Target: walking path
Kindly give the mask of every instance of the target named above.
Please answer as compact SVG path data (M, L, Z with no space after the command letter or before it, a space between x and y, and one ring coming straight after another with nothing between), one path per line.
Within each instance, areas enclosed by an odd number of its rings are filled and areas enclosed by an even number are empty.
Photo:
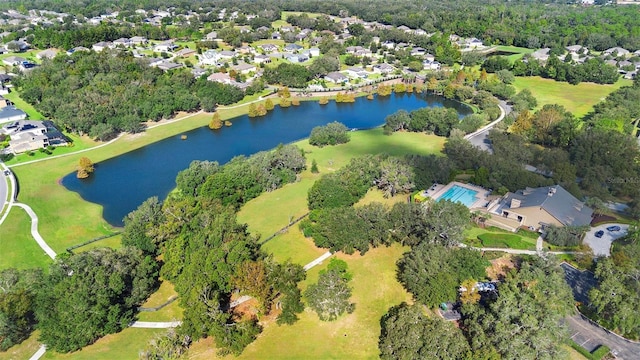
M45 252L51 259L55 259L57 255L53 249L46 243L38 231L38 218L34 211L27 205L22 203L17 203L17 202L12 205L23 208L27 213L31 219L31 233L34 238L38 244Z
M41 345L37 351L37 352L32 355L29 359L30 360L38 360L44 355L46 351L46 347L45 345Z
M133 328L152 328L156 329L169 328L174 328L178 326L182 323L181 321L163 322L154 322L134 321L136 322L132 322L129 326Z
M507 105L505 101L501 101L498 105L500 109L501 113L499 117L496 120L472 133L464 136L464 138L471 142L475 146L483 150L491 152L493 151L488 143L488 135L489 131L505 118L506 115L511 112L511 107Z

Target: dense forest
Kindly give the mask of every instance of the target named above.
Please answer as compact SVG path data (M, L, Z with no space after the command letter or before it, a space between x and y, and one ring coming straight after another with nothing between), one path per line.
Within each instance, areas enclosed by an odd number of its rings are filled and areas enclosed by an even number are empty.
M170 73L165 73L130 55L118 52L76 52L70 57L70 61L63 57L53 59L36 68L26 76L17 77L14 84L21 89L21 97L33 105L45 116L54 119L58 126L69 131L88 134L101 140L108 139L123 131L138 132L144 129L143 122L150 120L155 121L172 116L179 111L192 111L202 109L206 111L214 111L217 105L224 105L237 102L244 97L244 92L236 87L209 81L204 78L195 79L187 69L179 69Z

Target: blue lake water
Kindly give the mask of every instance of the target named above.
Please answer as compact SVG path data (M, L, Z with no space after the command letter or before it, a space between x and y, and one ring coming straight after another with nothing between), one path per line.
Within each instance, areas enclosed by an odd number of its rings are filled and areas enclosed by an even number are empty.
M365 129L383 125L385 117L401 109L409 111L424 107L454 107L462 117L473 112L467 106L438 96L422 94L392 94L391 96L368 100L361 98L350 104L330 102L326 105L320 105L316 102L301 102L301 105L288 108L276 108L265 116L258 118L250 118L246 115L232 119L233 125L214 131L205 126L185 133L188 139L182 141L179 135L162 140L97 164L94 174L89 179L77 179L75 172L63 177L62 184L68 189L79 193L84 200L102 205L104 219L113 226L122 226L124 217L148 198L154 196L164 199L175 186L175 178L178 172L188 167L192 160L217 161L222 164L239 155L248 155L273 148L282 143L288 143L308 137L313 127L336 121L341 122L350 128Z

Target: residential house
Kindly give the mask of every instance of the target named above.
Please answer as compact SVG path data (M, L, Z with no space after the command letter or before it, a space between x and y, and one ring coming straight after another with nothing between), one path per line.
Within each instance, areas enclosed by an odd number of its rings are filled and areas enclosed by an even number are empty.
M260 45L260 48L264 51L268 53L277 51L278 50L278 46L273 44L267 43L268 44L264 44Z
M79 46L80 47L75 47L70 49L65 53L69 56L70 56L74 53L80 51L84 51L88 52L91 51L91 50L85 47Z
M208 76L206 80L225 84L230 84L232 80L230 76L226 73L225 73L217 72L219 73L214 73Z
M136 36L130 38L130 43L133 45L143 45L147 43L148 41L146 37Z
M413 34L417 36L424 36L429 34L424 30L420 29L419 29L417 29L413 31Z
M359 51L365 49L361 46L350 46L345 48L345 52L349 54L354 54Z
M284 47L284 51L290 53L296 53L304 48L300 45L296 44L288 44Z
M393 66L386 63L379 63L381 64L374 65L373 68L373 72L376 73L385 74L389 74L395 71L396 70Z
M283 57L287 60L293 63L301 63L309 60L309 58L307 55L303 54L295 54L285 53Z
M271 39L276 40L280 40L282 37L280 33L281 32L276 31L271 34Z
M439 70L441 69L441 65L439 62L435 61L424 60L423 62L423 66L425 70Z
M3 127L3 133L10 135L9 148L15 154L35 150L49 146L49 139L46 134L47 130L46 126L41 121L19 120L20 121L13 122Z
M592 219L593 210L580 201L559 185L549 187L529 188L506 194L500 199L491 203L489 207L489 211L504 218L517 221L520 225L536 231L551 225L558 226L580 226L589 225Z
M339 72L330 72L323 78L327 81L337 84L343 84L347 82L349 80L347 76Z
M109 42L99 42L95 44L93 44L92 49L97 52L100 52L104 50L104 49L113 48L113 43Z
M603 54L610 55L616 57L628 57L631 53L630 51L620 47L615 47L607 49L603 52Z
M56 49L47 49L36 54L36 58L41 59L41 60L46 58L48 59L52 59L56 56L59 51Z
M474 37L466 39L465 39L463 44L466 48L471 50L484 48L483 42L480 40Z
M271 29L269 27L265 26L261 26L256 29L256 32L260 32L262 33L267 32Z
M308 36L308 34L301 32L295 35L295 40L297 41L301 41L305 40Z
M575 55L573 54L579 55L584 53L587 52L587 49L581 45L569 45L571 46L566 46L565 48L570 54Z
M243 45L237 49L240 54L251 54L255 53L255 51L251 46L245 45Z
M263 55L255 55L254 58L254 63L260 64L263 63L271 63L271 59L269 56Z
M246 75L252 72L254 72L258 69L253 65L244 63L242 63L231 67L233 68L232 69L241 74Z
M9 88L3 85L0 85L0 95L4 95L9 94Z
M422 56L424 60L432 62L435 61L435 57L434 55L429 53L426 53Z
M181 63L176 63L168 61L163 61L157 64L154 66L166 72L167 71L174 70L180 68L181 68L185 65Z
M0 74L0 84L4 84L11 81L12 77L11 75L7 74Z
M21 40L11 40L13 41L9 41L6 45L6 48L11 50L16 49L20 52L28 50L30 46L25 41Z
M404 25L400 25L402 26L397 27L397 29L405 32L410 32L413 30L408 27Z
M320 50L317 48L309 48L311 49L307 49L301 52L301 54L305 55L309 58L314 57L316 57L320 55Z
M154 51L157 52L169 52L174 50L179 47L171 41L165 41L154 46Z
M118 39L113 41L113 46L116 47L124 47L124 48L132 46L132 43L130 39L128 38L120 38Z
M389 49L394 49L395 47L395 43L392 41L386 40L388 41L384 41L382 44L381 43L382 47Z
M216 31L212 31L208 33L207 33L205 37L206 40L209 41L219 41L218 35Z
M196 51L187 47L184 48L176 52L175 55L178 56L185 58L190 56L196 54Z
M8 103L5 99L5 101L0 102L0 123L4 123L14 121L23 120L27 118L27 114L23 111L19 109L12 105L7 105Z
M11 66L17 66L27 61L27 60L21 57L15 56L10 56L6 58L1 61L6 65Z
M426 50L424 48L420 47L414 47L411 51L411 56L416 56L421 57L425 55L426 54Z
M346 75L350 77L351 78L363 78L363 79L368 77L368 72L363 69L359 67L351 67L345 70Z
M193 67L191 71L192 75L196 78L199 78L207 73L207 70L203 69L199 67Z
M206 51L199 56L199 60L201 64L208 65L217 65L221 58L220 53L216 50L211 49Z
M291 26L284 26L280 27L279 31L282 32L294 32L295 30L295 28Z
M535 51L530 55L531 57L532 58L541 62L545 62L549 59L550 48L543 48Z
M230 60L234 58L237 55L235 51L228 50L224 50L220 52L219 55L221 59Z

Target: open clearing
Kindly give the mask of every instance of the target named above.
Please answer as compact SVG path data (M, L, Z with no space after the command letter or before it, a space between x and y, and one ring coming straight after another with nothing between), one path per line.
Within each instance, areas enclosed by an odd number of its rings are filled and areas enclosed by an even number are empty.
M577 85L572 85L566 82L560 82L550 79L545 79L541 77L516 77L514 84L518 92L524 89L529 89L538 101L538 109L547 104L557 104L561 105L578 117L582 117L592 110L594 105L603 100L612 92L623 86L631 85L631 81L622 79L611 85L603 85L592 83L581 83Z

